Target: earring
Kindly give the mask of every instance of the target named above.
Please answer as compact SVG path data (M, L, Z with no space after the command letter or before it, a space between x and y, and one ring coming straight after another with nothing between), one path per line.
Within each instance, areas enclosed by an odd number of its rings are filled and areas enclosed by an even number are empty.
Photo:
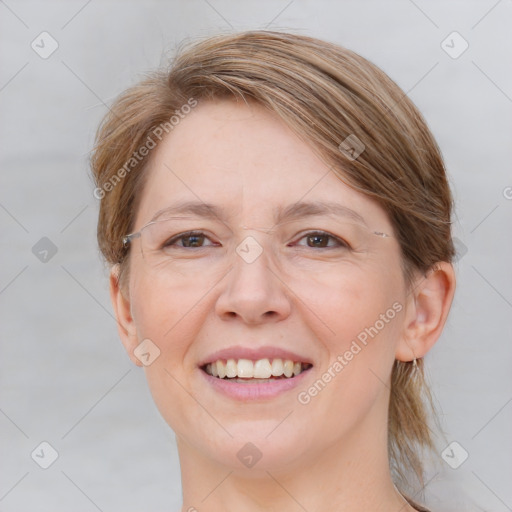
M417 374L419 370L416 358L414 358L412 362L412 368L413 366L412 375L416 375Z

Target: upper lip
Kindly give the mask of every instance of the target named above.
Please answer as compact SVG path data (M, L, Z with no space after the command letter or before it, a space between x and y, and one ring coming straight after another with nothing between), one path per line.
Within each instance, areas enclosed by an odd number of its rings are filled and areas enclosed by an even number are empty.
M295 362L299 362L313 364L311 358L306 357L289 350L273 346L264 346L256 348L253 348L241 346L234 346L222 349L221 349L206 356L198 363L199 367L218 360L239 359L247 359L255 361L266 358L271 359L279 358L285 360L291 360Z

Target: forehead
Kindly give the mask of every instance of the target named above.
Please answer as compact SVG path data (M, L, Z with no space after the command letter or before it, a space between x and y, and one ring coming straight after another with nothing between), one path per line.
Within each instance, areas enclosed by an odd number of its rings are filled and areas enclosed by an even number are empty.
M236 216L242 215L247 222L268 220L276 211L299 201L338 203L357 212L366 219L382 217L385 213L376 203L343 183L309 145L302 140L275 115L259 104L228 100L202 102L182 119L154 150L148 172L148 177L141 200L137 224L147 222L160 210L179 202L198 201L216 205Z

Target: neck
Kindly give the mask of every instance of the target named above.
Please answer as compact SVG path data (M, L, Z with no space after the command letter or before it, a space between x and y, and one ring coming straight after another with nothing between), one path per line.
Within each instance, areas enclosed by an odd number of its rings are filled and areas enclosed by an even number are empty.
M250 470L243 470L222 464L195 450L183 437L177 436L180 459L184 502L182 512L240 512L260 512L275 510L284 512L302 510L310 512L366 512L370 510L377 512L410 512L415 511L397 491L390 474L387 447L387 429L383 428L380 432L375 432L375 424L388 424L384 422L375 423L375 418L366 418L365 424L360 424L332 445L294 460L285 468L258 468L258 463Z

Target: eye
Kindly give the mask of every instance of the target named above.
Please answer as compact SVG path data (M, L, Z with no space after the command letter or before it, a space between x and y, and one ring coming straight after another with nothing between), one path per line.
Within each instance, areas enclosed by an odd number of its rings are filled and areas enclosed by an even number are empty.
M322 249L345 248L350 248L349 244L337 237L326 232L320 231L315 231L304 234L298 241L296 245ZM210 240L203 231L191 231L179 234L170 238L163 244L163 248L201 248L218 245ZM300 242L306 239L306 245Z
M162 247L168 248L174 246L181 248L201 248L207 246L212 246L216 245L201 231L189 231L191 232L182 233L173 237L165 242ZM211 243L205 245L206 240Z
M342 240L328 233L321 231L315 231L307 233L300 238L299 241L306 239L307 247L316 248L350 248L348 244ZM299 243L296 245L304 245Z

